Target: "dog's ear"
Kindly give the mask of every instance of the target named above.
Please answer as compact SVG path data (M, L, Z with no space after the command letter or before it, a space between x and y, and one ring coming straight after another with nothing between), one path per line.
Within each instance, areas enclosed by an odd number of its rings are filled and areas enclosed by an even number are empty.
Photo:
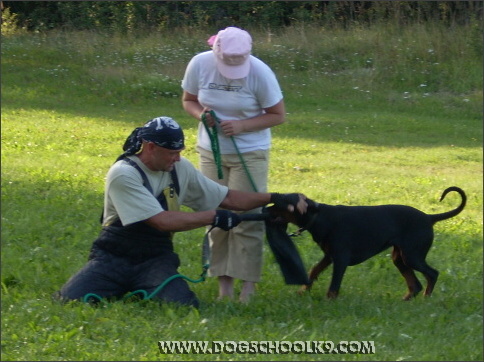
M307 197L306 201L308 205L308 210L313 211L317 209L318 207L318 203L308 198Z

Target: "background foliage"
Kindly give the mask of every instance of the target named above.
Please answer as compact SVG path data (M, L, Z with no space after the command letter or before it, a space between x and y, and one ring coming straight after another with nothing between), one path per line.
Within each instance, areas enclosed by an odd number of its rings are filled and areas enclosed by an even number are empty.
M338 27L349 27L355 24L369 26L390 21L401 24L422 23L429 21L438 21L448 26L465 25L482 18L483 1L81 1L4 1L3 6L10 9L11 13L16 15L19 26L28 30L69 29L83 30L87 29L112 30L123 32L134 32L150 30L163 30L184 27L204 28L213 30L233 24L243 27L272 29L309 23L329 28Z

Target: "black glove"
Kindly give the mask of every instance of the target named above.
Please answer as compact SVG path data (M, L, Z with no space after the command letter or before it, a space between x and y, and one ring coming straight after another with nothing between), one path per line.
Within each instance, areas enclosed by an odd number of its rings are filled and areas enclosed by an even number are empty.
M289 205L293 206L295 211L300 198L300 194L296 193L281 194L279 193L271 193L271 195L270 202L274 204L275 207L280 208L287 210Z
M227 210L216 210L216 214L214 218L214 220L212 224L212 227L218 227L226 231L227 231L237 226L241 221L241 220L238 214L232 212Z

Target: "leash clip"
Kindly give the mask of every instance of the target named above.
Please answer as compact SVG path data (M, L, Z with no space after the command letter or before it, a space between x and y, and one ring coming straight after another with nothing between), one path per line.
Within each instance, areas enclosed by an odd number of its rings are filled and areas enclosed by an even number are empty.
M306 229L304 228L299 228L297 231L287 235L291 237L296 237L301 235Z

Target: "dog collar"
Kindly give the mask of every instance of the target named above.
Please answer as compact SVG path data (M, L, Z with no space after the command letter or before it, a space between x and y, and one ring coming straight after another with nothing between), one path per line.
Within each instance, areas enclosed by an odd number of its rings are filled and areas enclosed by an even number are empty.
M315 223L318 213L319 212L316 212L311 215L309 220L307 224L304 226L298 229L296 232L289 234L289 236L300 236L302 233L303 232L309 229ZM316 208L319 208L320 203L316 203Z

